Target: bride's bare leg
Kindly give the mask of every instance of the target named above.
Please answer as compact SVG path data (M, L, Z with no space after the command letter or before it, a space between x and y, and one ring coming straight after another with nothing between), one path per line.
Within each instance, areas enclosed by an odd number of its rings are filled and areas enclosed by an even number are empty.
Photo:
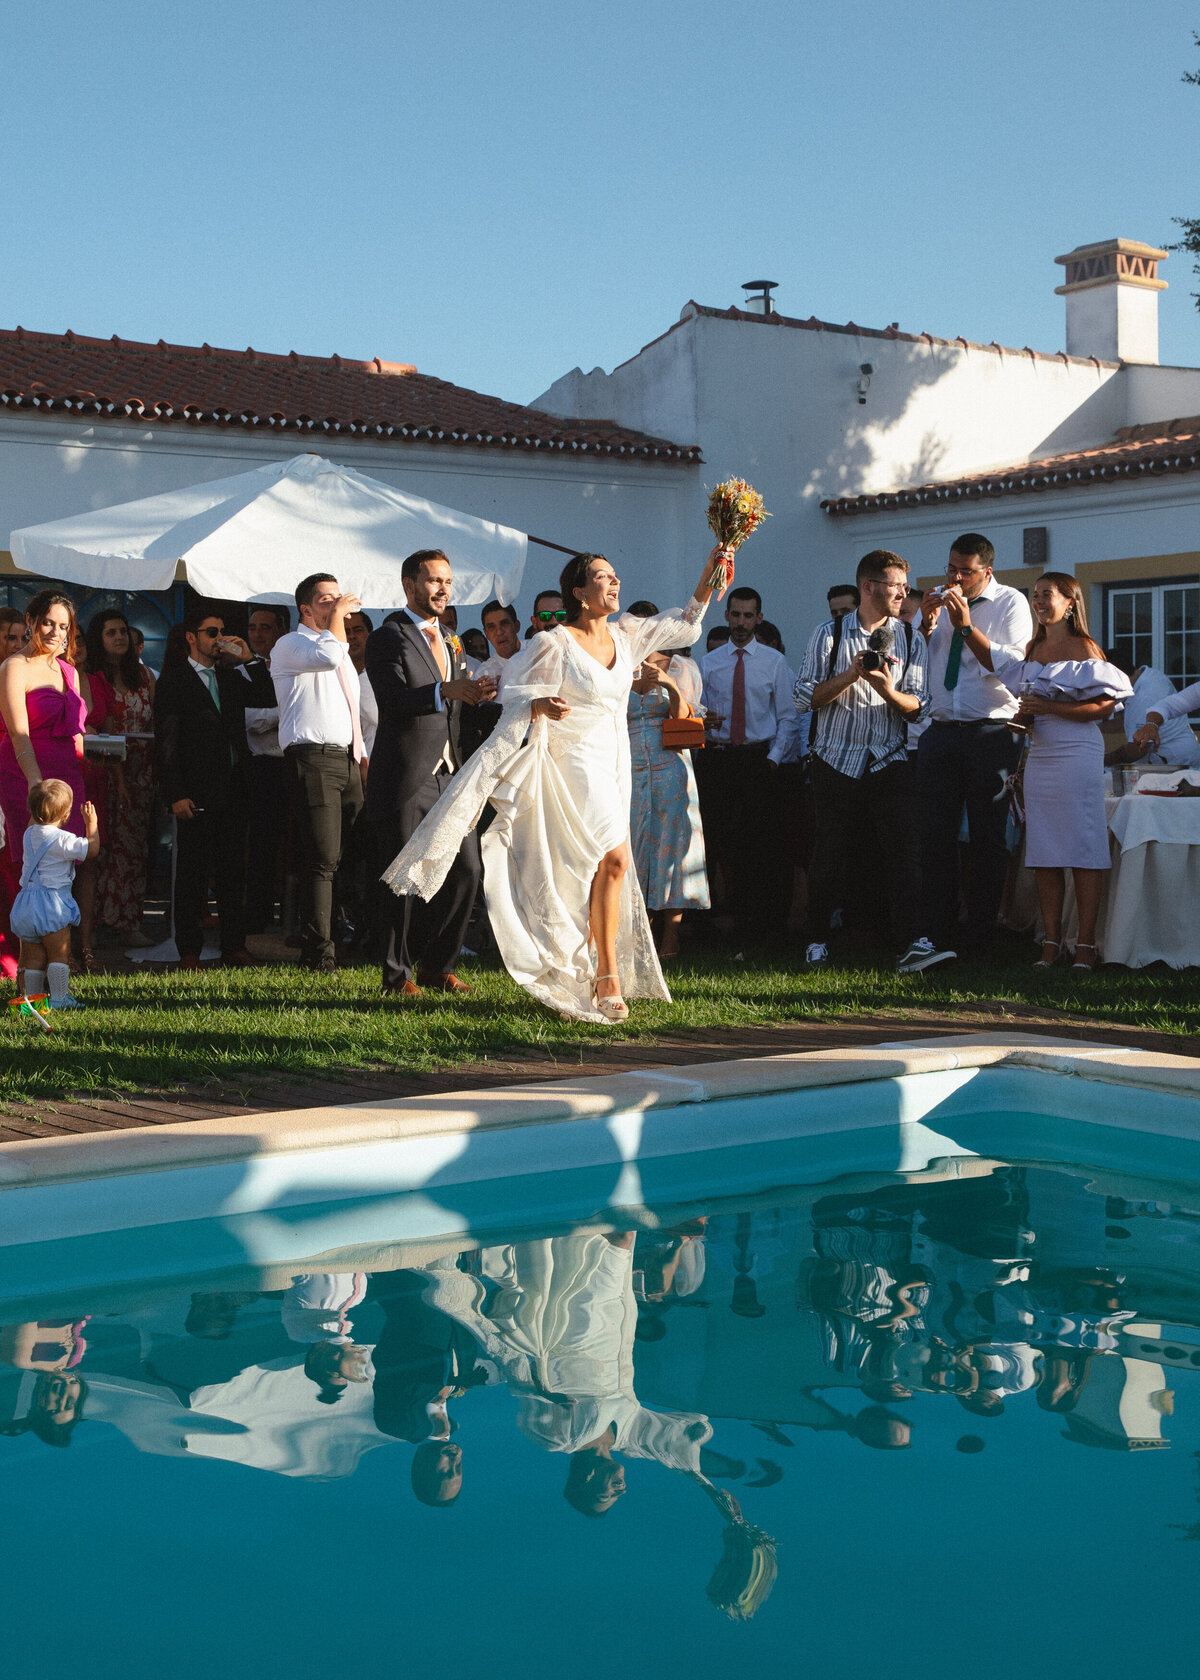
M620 997L620 984L617 978L617 960L616 943L621 885L629 864L628 850L624 844L605 853L598 866L591 886L589 903L591 935L597 950L597 975L614 977L599 980L597 990L600 997Z

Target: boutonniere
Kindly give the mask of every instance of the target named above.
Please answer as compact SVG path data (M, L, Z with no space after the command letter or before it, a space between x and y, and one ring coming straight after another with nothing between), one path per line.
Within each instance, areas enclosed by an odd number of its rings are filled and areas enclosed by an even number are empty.
M451 634L447 639L450 646L456 656L463 657L463 649L460 639L457 634Z

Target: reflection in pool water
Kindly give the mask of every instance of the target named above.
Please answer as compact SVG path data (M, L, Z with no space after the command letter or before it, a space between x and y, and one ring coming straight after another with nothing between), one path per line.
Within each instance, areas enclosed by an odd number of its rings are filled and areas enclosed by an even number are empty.
M1181 1552L1195 1486L1184 1455L1200 1444L1192 1386L1200 1386L1200 1195L1181 1186L1167 1202L1109 1178L1101 1195L1081 1172L980 1162L960 1175L776 1192L751 1208L701 1207L629 1230L599 1226L465 1247L466 1238L385 1252L365 1270L359 1252L234 1280L204 1277L35 1303L0 1332L0 1481L9 1518L29 1539L49 1511L72 1535L48 1575L33 1544L9 1550L9 1659L36 1663L38 1675L246 1674L307 1668L314 1642L345 1637L361 1665L457 1674L483 1663L501 1680L552 1662L580 1675L708 1676L768 1665L796 1672L800 1653L823 1674L926 1674L944 1640L992 1639L1004 1604L1025 1632L1024 1675L1059 1672L1062 1616L1071 1608L1071 1651L1085 1671L1104 1673L1113 1584L1152 1565L1159 1635L1184 1627ZM37 1629L62 1605L72 1606L72 1660L47 1665ZM971 1663L973 1677L1010 1672L1000 1650Z

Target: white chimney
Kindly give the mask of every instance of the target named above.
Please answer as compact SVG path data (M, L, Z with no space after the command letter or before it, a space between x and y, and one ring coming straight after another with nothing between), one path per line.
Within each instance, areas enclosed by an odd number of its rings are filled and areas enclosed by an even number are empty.
M1157 277L1157 264L1166 259L1169 253L1137 241L1114 239L1078 248L1054 260L1066 269L1066 282L1055 291L1066 298L1066 351L1073 356L1158 364L1157 294L1168 285Z

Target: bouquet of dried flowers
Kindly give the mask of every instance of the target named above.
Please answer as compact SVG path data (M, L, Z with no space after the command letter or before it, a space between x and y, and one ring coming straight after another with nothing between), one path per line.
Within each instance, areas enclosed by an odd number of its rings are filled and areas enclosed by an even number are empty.
M734 478L717 485L710 494L707 512L707 522L722 548L736 551L769 514L764 506L762 497L744 479ZM709 580L709 587L723 594L729 583L729 570L722 561Z

